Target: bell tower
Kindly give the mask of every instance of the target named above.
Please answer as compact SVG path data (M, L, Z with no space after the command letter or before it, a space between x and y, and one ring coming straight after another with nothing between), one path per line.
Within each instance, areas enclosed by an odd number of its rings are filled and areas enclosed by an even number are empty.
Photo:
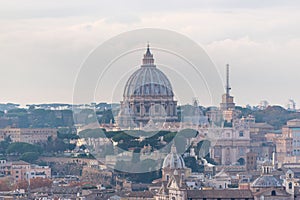
M222 101L220 104L220 109L223 115L223 119L227 122L232 122L232 120L236 117L237 113L235 110L235 108L234 97L230 95L230 91L231 89L229 81L230 76L229 73L229 64L227 64L226 67L226 79L225 94L222 95Z
M286 173L286 174L284 182L285 188L288 193L293 195L294 193L294 184L295 186L294 181L295 181L294 178L294 173L293 171L289 169Z

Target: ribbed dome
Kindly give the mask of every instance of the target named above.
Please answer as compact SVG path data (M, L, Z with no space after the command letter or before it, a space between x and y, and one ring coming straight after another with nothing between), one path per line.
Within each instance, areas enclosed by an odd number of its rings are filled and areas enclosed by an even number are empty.
M150 96L154 97L167 96L173 97L172 87L170 82L166 76L163 72L156 68L153 57L148 46L146 53L144 54L143 63L141 67L130 76L125 86L123 97L128 98L134 96Z
M163 162L163 167L161 168L179 169L184 169L185 167L185 163L181 155L177 154L177 151L175 145L173 144L171 148L171 152L166 156Z
M272 175L264 175L259 177L252 183L251 187L252 186L254 188L271 187L280 187L282 186L279 180L278 180Z

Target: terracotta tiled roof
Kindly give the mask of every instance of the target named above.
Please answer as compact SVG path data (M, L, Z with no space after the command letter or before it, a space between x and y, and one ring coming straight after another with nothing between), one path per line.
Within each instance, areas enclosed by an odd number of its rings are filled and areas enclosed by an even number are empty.
M276 196L279 197L277 196L285 197L289 197L292 195L288 193L287 194L286 190L279 188L270 188L268 189L257 192L256 191L253 195L257 197L258 197L262 195L266 197L267 196L271 196L271 191L276 191Z
M187 190L187 197L190 198L196 199L199 198L199 199L208 198L214 199L219 198L244 198L253 199L253 196L250 190Z
M275 128L271 125L267 123L256 123L252 125L251 126L251 127L256 128L265 128L271 129Z
M123 195L126 197L140 197L149 198L153 198L154 194L152 192L148 191L137 191L133 192L129 192Z
M21 161L13 161L12 164L15 165L30 165L30 163L20 160Z

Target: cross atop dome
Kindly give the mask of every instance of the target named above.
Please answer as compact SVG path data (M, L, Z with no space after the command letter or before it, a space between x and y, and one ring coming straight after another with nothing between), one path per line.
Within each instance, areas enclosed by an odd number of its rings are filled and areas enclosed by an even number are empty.
M143 61L143 65L145 65L150 66L148 65L154 66L154 63L153 54L151 54L150 50L150 46L148 41L146 53L144 55Z

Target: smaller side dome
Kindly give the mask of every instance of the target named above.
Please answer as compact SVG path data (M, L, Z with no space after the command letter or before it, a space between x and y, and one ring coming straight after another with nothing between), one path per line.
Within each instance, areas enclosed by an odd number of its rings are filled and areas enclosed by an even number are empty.
M251 184L253 185L250 185L254 188L265 188L276 187L280 187L282 186L279 180L277 180L274 176L270 175L264 175L259 177Z
M185 165L185 163L181 155L177 154L176 146L173 144L172 143L171 151L165 158L163 162L163 167L161 168L178 169L182 169L186 168Z

